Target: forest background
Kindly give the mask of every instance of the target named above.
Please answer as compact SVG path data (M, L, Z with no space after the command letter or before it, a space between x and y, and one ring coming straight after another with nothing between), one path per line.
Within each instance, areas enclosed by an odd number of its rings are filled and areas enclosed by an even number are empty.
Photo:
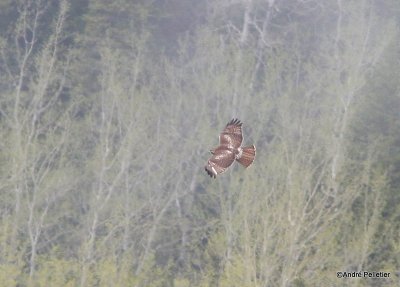
M219 1L139 0L0 0L0 286L224 286L228 287L269 286L399 286L400 256L400 2L396 0L223 0ZM208 150L217 145L220 131L233 116L244 122L244 143L257 145L257 159L247 171L237 164L215 180L208 177L203 168L209 156ZM390 278L337 278L337 271L352 271L390 272Z

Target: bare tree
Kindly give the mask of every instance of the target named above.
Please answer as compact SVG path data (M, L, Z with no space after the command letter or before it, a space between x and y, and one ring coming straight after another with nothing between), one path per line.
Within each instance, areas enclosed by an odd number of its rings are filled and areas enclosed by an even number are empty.
M68 66L68 56L61 57L60 44L63 39L64 24L68 7L66 0L59 3L58 13L51 26L51 35L44 41L38 38L39 28L48 9L48 2L25 2L18 5L19 16L12 36L2 50L3 60L2 64L11 84L8 96L3 100L6 104L1 111L6 123L4 136L11 138L7 147L11 164L9 173L6 177L12 190L14 206L11 213L13 218L12 229L10 234L11 252L19 253L17 244L27 244L29 261L29 277L35 274L38 244L41 238L49 210L55 203L58 197L57 193L63 192L63 188L56 187L62 182L54 181L55 171L62 162L65 142L68 135L69 125L69 105L61 103L61 95L64 91ZM28 241L24 240L26 234Z

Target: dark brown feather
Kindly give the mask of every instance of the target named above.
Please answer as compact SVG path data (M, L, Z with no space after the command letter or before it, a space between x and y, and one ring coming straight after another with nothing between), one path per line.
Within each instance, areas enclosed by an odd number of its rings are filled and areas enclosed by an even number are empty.
M255 145L251 146L242 148L241 144L243 140L242 131L242 123L237 119L232 119L226 126L220 135L219 139L220 141L220 146L210 151L212 153L212 157L208 161L205 167L205 171L212 177L216 178L217 175L225 172L228 167L232 165L235 159L240 163L246 167L248 167L254 161L255 155Z
M218 174L222 173L233 163L235 159L235 155L232 150L228 149L224 147L218 147L218 148L214 150L214 154L213 155L208 161L206 167L205 165L205 169L210 176L215 178Z
M233 119L227 124L225 128L220 135L220 145L223 146L229 146L235 148L236 148L240 147L243 139L242 132L242 123L237 119Z

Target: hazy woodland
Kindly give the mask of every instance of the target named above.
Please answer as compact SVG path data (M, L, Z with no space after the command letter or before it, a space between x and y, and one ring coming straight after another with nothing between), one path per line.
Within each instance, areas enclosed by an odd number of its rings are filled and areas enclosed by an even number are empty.
M83 0L0 0L0 286L82 286L134 286L153 287L218 286L223 287L400 286L400 1L396 0ZM219 132L233 116L244 122L244 144L256 144L257 156L253 165L245 170L238 164L216 179L212 179L203 171L211 148L217 145ZM390 278L337 278L337 271L390 271Z

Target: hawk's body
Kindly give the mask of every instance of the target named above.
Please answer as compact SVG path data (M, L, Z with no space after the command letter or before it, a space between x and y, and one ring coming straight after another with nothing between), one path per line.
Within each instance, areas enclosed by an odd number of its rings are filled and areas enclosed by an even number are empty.
M209 159L205 168L206 171L210 176L215 178L218 174L222 173L236 160L247 168L254 161L256 150L254 145L246 147L242 147L241 144L243 139L242 132L242 123L237 119L232 119L226 126L219 138L220 144L216 149L210 150L213 156Z

